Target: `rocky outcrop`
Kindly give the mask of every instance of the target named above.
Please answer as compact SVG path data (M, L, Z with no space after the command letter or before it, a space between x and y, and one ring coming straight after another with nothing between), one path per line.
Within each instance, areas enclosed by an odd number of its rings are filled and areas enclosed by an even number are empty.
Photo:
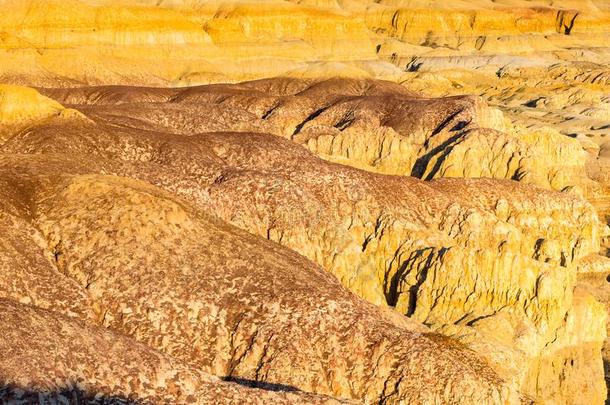
M173 91L141 89L124 100L126 88L109 87L83 91L45 90L46 94L67 103L77 105L88 113L87 103L116 104L115 100L122 100L119 106L101 106L91 110L93 114L109 120L118 108L122 115L130 118L129 126L140 129L160 128L164 131L185 135L199 132L225 130L267 132L288 138L303 145L324 159L379 173L415 176L429 180L440 177L489 177L514 179L559 190L586 182L585 166L586 156L579 143L550 130L528 130L524 128L513 128L500 111L490 108L479 98L467 96L433 99L419 97L397 85L381 81L332 79L322 81L280 79L253 82L230 86L220 85ZM168 101L161 114L157 105L142 106L141 101ZM194 119L187 119L183 106L197 112Z
M465 403L515 401L517 397L485 362L459 344L428 331L425 327L368 304L342 288L335 278L297 254L234 228L145 183L106 175L75 175L85 167L74 164L78 156L67 159L31 155L31 159L21 160L2 154L2 176L26 184L32 193L24 200L31 208L32 222L44 235L61 277L66 277L91 298L96 323L129 336L194 368L261 387L289 387L371 402L409 400L425 403L450 400ZM428 389L420 389L425 381Z
M367 25L378 33L379 55L407 71L399 80L407 87L430 96L444 96L468 94L479 95L490 105L501 110L515 125L520 139L537 139L529 154L534 162L544 162L553 155L557 144L570 155L568 166L573 167L576 160L580 161L577 172L560 164L547 172L555 179L543 180L556 189L577 185L580 190L596 207L602 218L608 217L608 185L595 174L607 166L606 158L600 150L607 141L608 79L608 26L610 16L607 4L601 1L526 2L513 0L497 2L493 5L486 2L460 2L450 6L441 2L418 3L382 2L379 6L368 8ZM587 175L582 171L583 159L593 160ZM469 149L479 149L481 142L475 140ZM585 149L588 154L576 153L575 148ZM528 167L528 171L541 172L540 168ZM449 170L450 175L461 175L459 171ZM469 159L458 155L455 160ZM488 150L487 155L498 156ZM534 182L541 184L540 177Z
M607 223L610 216L608 59L610 8L604 0L507 0L251 1L115 0L26 1L0 0L0 82L45 88L0 86L0 286L0 297L18 308L32 306L47 320L62 314L114 330L107 340L133 338L188 370L201 370L266 388L297 389L367 401L476 402L519 401L515 389L539 402L600 403L604 398L599 353L605 335L603 303L607 312L608 262L598 254L610 251ZM169 389L172 402L184 398L161 384L157 389L137 386L133 398L155 401ZM254 79L258 81L187 88L172 87L206 83L233 83ZM346 293L345 287L380 307L374 308ZM211 385L234 392L241 388L214 381ZM430 367L415 366L420 350ZM301 393L276 400L306 401ZM217 284L231 276L243 284ZM89 380L96 388L106 377ZM331 337L320 343L319 330Z
M182 91L120 88L49 92L76 103L91 121L48 122L16 134L0 148L6 156L22 156L23 164L13 158L6 164L18 173L36 173L41 165L72 174L104 173L130 177L154 184L239 227L297 251L335 275L343 285L375 304L391 307L441 333L464 342L486 359L497 373L527 395L542 400L568 401L576 384L580 396L597 403L605 396L599 352L605 336L603 312L595 301L582 294L574 295L578 265L599 250L603 229L592 207L573 193L556 193L506 180L476 179L446 179L427 182L412 178L376 174L322 161L295 143L274 135L248 132L196 132L210 126L240 127L252 113L247 111L210 121L202 111L214 104L246 103L269 118L251 123L263 127L273 114L304 114L294 107L265 112L276 99L257 95L226 97L227 87L204 87ZM98 315L107 324L182 359L192 358L193 354L178 343L175 331L169 348L148 327L130 319L145 310L135 307L124 314L120 303L136 303L140 288L156 292L143 278L133 287L128 274L137 274L138 266L146 266L151 282L166 293L162 281L153 277L155 267L168 278L166 266L178 256L185 262L171 267L200 274L202 263L194 261L205 244L219 248L226 242L206 239L197 229L213 229L211 222L180 223L163 234L159 213L177 211L151 201L152 218L142 211L148 203L139 185L94 177L78 178L60 187L36 204L37 224L57 258L58 266L88 289L98 301L118 303L104 315ZM373 400L381 391L375 388L344 391L338 389L340 378L324 389L315 373L298 383L271 364L268 379L323 393ZM323 300L310 291L301 296L292 281L286 291L296 309L313 299L320 308ZM120 246L147 246L147 257L118 258L113 252ZM214 374L230 374L222 360L194 359ZM216 256L225 263L232 263L228 257L247 255L232 246ZM184 337L188 342L198 335L218 336L219 330L195 329ZM111 223L85 209L87 201L110 215ZM256 380L267 379L244 364L238 374ZM180 240L181 246L164 247L157 256L153 247L169 240ZM264 272L281 276L281 269L303 267L288 263ZM359 354L356 343L349 339L339 345ZM67 151L72 158L70 163L51 163ZM371 82L364 88L381 92L385 83ZM317 86L278 81L308 91ZM155 114L148 114L145 99L154 100ZM347 379L353 385L368 378L354 376ZM274 88L272 80L251 85ZM119 272L107 279L101 268ZM285 350L286 364L297 361ZM267 294L279 297L279 284ZM283 101L298 106L298 96ZM146 303L155 302L151 292L146 294ZM317 356L307 351L302 354L313 361ZM334 322L344 316L331 311ZM214 267L214 258L206 258L207 265ZM95 93L100 105L86 94ZM171 301L180 303L178 291ZM191 126L191 136L181 125ZM150 232L140 229L150 222ZM209 299L189 297L189 302ZM298 330L309 330L302 322ZM406 389L405 398L415 395ZM298 334L288 340L299 342ZM101 229L97 235L87 229ZM229 278L241 279L237 272Z
M332 404L341 402L327 398L301 393L276 393L248 388L226 382L197 370L126 337L47 310L17 303L11 300L0 299L0 318L3 334L0 344L3 355L0 361L0 396L5 403L71 402L100 404L117 403L168 403L230 404L236 401L247 401L251 403L309 403Z

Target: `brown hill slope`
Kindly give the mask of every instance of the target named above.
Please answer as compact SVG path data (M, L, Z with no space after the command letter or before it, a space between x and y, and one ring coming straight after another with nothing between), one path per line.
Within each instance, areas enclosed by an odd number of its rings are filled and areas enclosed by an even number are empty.
M12 300L0 299L0 321L3 331L0 347L3 355L0 361L1 396L3 403L118 403L174 403L227 404L246 401L250 403L340 403L332 399L301 393L274 393L267 391L252 389L222 381L126 337L53 312L18 303Z
M373 402L385 397L430 402L436 397L470 403L511 398L508 390L486 364L465 348L385 310L380 310L342 289L334 278L299 255L231 227L147 184L115 176L77 175L88 163L83 155L80 160L41 155L28 157L2 154L2 179L22 185L29 192L16 201L31 207L26 215L45 237L48 253L54 260L55 278L72 280L91 299L95 322L128 335L189 365L218 375L265 384L288 386ZM20 300L29 299L25 293L11 297ZM56 289L57 300L63 302L64 294ZM2 234L10 240L13 235L7 231ZM425 381L428 389L420 388Z
M605 333L605 311L586 293L573 294L579 264L597 253L603 228L590 204L568 193L557 193L505 180L455 179L427 182L413 178L376 174L322 161L295 143L273 135L249 132L195 132L217 125L263 130L263 119L248 120L230 112L232 103L252 106L272 101L252 90L249 100L239 88L218 86L179 90L113 88L49 91L86 114L38 121L1 145L7 182L28 191L8 199L10 208L37 226L61 271L86 289L101 322L213 373L299 387L306 390L374 401L384 397L431 399L450 383L467 385L442 394L468 402L471 394L484 401L505 391L481 361L459 348L407 333L417 326L397 325L395 316L381 326L379 310L357 301L329 277L302 258L274 245L262 244L252 234L276 241L312 259L334 275L347 287L376 304L390 306L448 336L462 340L489 362L494 371L522 392L535 398L571 402L577 397L600 403L604 397L600 352ZM315 84L280 80L241 85L270 89L292 87L316 97L285 96L282 117L305 116L313 101L322 99ZM334 82L339 87L366 101L377 94L410 97L382 82ZM244 329L243 345L258 344L244 353L234 351L229 332L238 320ZM452 116L453 99L420 109L443 122L442 113ZM252 233L229 236L236 231L202 214L207 211ZM390 368L371 372L379 347L389 348L380 360ZM189 322L191 310L197 316L209 302L216 303L203 321ZM139 179L166 190L162 192L138 182L105 177L110 174ZM226 104L229 114L202 114ZM438 390L417 388L431 377ZM213 275L214 285L197 278L197 274ZM401 381L396 392L388 390L387 381ZM473 389L482 377L489 389ZM421 366L421 355L425 357L431 368ZM453 356L466 356L453 365ZM203 349L191 350L193 341ZM434 124L420 119L421 126Z

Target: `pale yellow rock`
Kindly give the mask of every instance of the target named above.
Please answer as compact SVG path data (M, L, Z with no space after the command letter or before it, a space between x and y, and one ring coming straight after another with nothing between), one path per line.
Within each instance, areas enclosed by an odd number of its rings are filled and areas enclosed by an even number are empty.
M63 106L53 100L43 96L33 89L24 87L8 85L0 85L0 143L8 137L10 131L15 131L30 123L49 117L59 115L64 110Z
M0 84L0 144L8 139L14 134L30 126L50 118L87 120L82 113L72 109L65 108L57 102L49 98L43 96L34 89L20 86Z
M329 62L320 73L330 75L342 72L347 64L357 63L347 69L360 69L360 62L371 61L369 72L381 72L391 66L378 59L363 18L336 8L303 4L298 5L278 0L262 2L222 1L205 2L176 2L175 6L157 5L152 2L132 2L128 5L114 2L78 1L2 0L0 10L5 17L0 23L0 59L2 63L0 78L22 83L45 85L76 85L80 83L167 84L181 85L204 82L227 82L272 76L305 70L319 62Z

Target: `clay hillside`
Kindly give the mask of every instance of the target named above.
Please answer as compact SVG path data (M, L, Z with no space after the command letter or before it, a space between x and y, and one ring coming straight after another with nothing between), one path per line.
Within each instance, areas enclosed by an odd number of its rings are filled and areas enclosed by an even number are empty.
M0 402L14 404L474 404L605 404L610 383L610 343L606 320L610 307L610 105L610 2L603 0L377 0L237 0L0 0Z

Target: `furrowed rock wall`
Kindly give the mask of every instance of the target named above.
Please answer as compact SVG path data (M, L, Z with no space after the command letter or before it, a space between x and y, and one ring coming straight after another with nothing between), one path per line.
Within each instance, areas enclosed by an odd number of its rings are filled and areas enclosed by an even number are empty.
M115 2L2 0L0 7L5 18L0 24L0 59L3 65L0 75L2 80L46 86L50 85L75 86L86 83L154 84L159 85L238 81L287 73L304 74L308 71L350 71L356 75L367 75L367 71L395 70L392 66L378 60L363 19L338 10L282 2L215 2L183 7L172 7L138 4L127 5Z

